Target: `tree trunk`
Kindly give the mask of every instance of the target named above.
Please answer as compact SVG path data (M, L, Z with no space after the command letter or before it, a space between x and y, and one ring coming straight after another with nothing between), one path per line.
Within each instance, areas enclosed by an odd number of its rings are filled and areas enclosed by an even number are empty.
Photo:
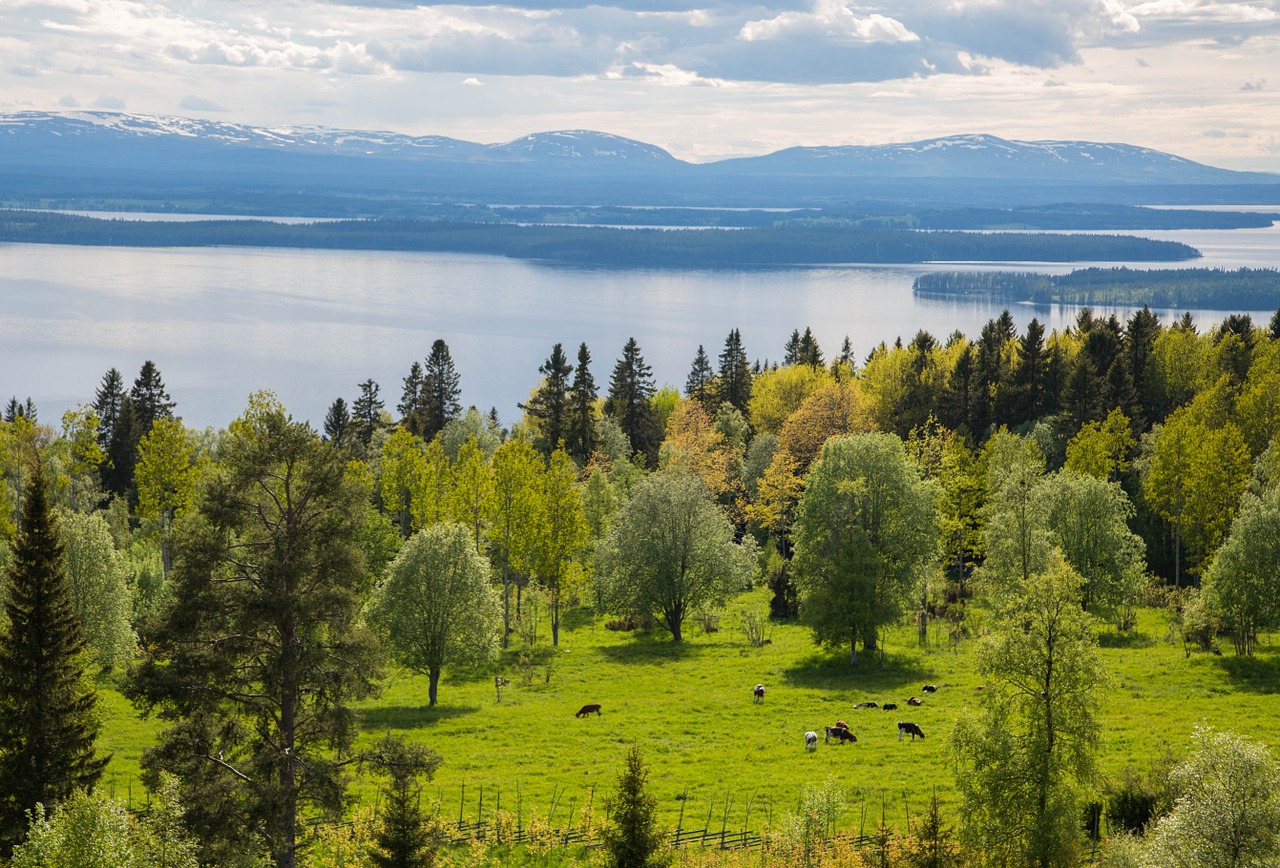
M551 625L553 637L553 647L558 647L558 632L560 624L560 604L558 593L553 597L553 602L551 618Z
M857 653L857 647L858 637L856 629L852 631L851 640L851 652L850 661L851 667L855 668L858 666Z
M510 621L510 572L506 556L504 558L503 571L503 624L502 647L505 649L509 647L509 637L511 632Z
M429 706L434 707L437 703L438 689L438 685L440 674L440 668L431 668L429 671Z

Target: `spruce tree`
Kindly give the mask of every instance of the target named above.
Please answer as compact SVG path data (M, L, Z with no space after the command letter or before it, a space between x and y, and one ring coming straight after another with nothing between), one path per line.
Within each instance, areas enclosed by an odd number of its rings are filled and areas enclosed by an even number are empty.
M93 407L99 419L98 436L98 445L104 452L108 450L123 402L126 397L122 376L118 369L112 367L103 377L101 385L96 392Z
M751 393L752 375L739 330L735 327L727 336L723 350L719 357L719 367L716 385L716 394L717 404L727 402L746 415Z
M421 431L414 432L429 442L448 422L461 415L461 406L458 400L461 394L460 377L456 370L448 347L443 339L437 339L433 343L427 358L423 376L421 405L422 417Z
M622 430L627 436L634 452L644 455L649 466L656 465L658 449L661 439L656 413L650 400L655 391L651 368L645 362L634 336L624 346L623 356L617 361L611 378L609 394L604 406L605 413L616 418Z
M360 395L352 404L352 425L355 436L361 444L366 447L370 444L373 435L381 424L381 414L384 408L384 403L379 396L379 385L370 378L359 384Z
M574 367L568 363L562 344L556 342L548 359L538 368L543 377L542 382L526 404L519 405L533 421L537 427L539 435L537 444L544 457L549 457L562 441L567 441L570 415L570 376Z
M134 444L135 451L138 442L150 431L155 422L161 419L172 419L175 405L167 392L157 367L150 359L143 364L138 377L129 393L138 427L137 439Z
M397 410L401 418L401 424L411 432L419 435L422 421L423 373L421 364L415 360L411 366L409 373L404 379L403 383L402 398L397 406Z
M341 396L334 400L326 414L323 427L326 438L336 446L343 447L350 441L351 417L346 402Z
M7 858L27 830L26 813L40 803L50 810L76 790L93 788L109 758L96 756L94 744L99 728L92 718L96 697L85 680L81 662L85 641L73 601L42 471L36 460L22 506L21 525L6 572L8 631L0 637L0 855Z
M799 340L797 355L797 362L805 364L815 368L823 366L823 357L817 341L810 328L806 328Z
M5 422L12 424L18 419L22 418L33 423L37 421L36 409L32 399L28 396L25 403L18 400L16 396L12 396L5 408L3 417Z
M589 460L595 448L595 404L597 397L597 389L589 367L591 357L586 342L580 344L577 358L577 364L569 399L569 412L566 434L566 449L572 458L582 466Z
M647 786L648 775L639 746L633 746L628 753L626 765L618 779L616 791L609 797L607 804L612 822L603 834L604 864L610 868L645 868L667 864L669 860L663 850L664 836L657 820L657 801Z
M126 394L121 401L111 432L111 438L105 450L106 458L100 469L104 490L111 494L132 497L134 474L137 457L137 446L142 437L132 401Z
M427 828L420 804L421 793L420 778L431 779L441 762L439 755L420 745L410 745L401 738L387 737L379 744L370 757L373 763L390 777L390 786L383 791L385 801L380 824L375 836L375 849L369 854L373 864L379 868L427 868L434 863L434 842Z
M800 332L797 328L792 333L784 346L783 365L788 366L796 364L800 362L801 340Z
M1280 308L1279 306L1269 322L1268 335L1272 341L1280 340Z
M700 344L686 381L685 391L686 397L697 401L706 409L714 411L714 379L715 373L703 346Z

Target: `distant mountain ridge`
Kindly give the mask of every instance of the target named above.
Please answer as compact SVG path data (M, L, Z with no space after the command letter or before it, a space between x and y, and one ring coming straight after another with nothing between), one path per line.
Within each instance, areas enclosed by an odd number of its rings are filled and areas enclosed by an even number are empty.
M1012 141L989 135L958 135L907 143L866 146L793 147L763 155L696 164L680 160L658 146L607 133L585 130L542 131L493 145L445 137L300 126L265 127L189 118L93 111L27 112L0 114L0 176L21 193L39 194L38 178L61 179L49 188L61 190L78 180L106 188L115 182L161 192L167 185L239 188L252 185L359 191L414 191L454 199L504 197L525 201L598 200L624 202L637 197L676 205L754 199L764 202L849 198L967 200L1000 193L1030 201L1054 201L1055 192L1095 192L1104 198L1071 201L1117 201L1116 187L1172 188L1211 185L1228 188L1280 184L1280 174L1238 172L1212 167L1156 150L1124 144L1077 141Z

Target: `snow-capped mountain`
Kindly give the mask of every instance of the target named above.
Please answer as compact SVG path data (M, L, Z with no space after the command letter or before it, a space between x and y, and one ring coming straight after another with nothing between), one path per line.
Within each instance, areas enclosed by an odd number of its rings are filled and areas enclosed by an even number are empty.
M92 111L0 113L0 181L23 195L42 196L69 189L70 182L96 184L97 191L143 188L154 197L170 187L233 190L252 187L352 193L393 191L468 200L551 202L571 200L684 204L790 204L858 198L973 202L980 199L1031 202L1076 201L1159 201L1162 188L1280 184L1280 175L1226 171L1151 149L1122 144L1075 141L1014 142L989 135L965 135L878 146L795 147L760 156L696 165L679 160L658 146L606 133L584 130L540 132L502 143L484 144L444 137L306 126L263 127L187 118Z

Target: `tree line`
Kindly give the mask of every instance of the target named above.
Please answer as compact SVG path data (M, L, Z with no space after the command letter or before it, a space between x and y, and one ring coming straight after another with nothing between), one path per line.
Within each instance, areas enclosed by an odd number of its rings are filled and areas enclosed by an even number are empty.
M166 727L143 761L147 785L181 807L182 831L217 865L266 852L275 865L294 866L305 849L304 818L338 811L353 772L376 756L354 752L353 702L378 690L388 661L427 674L434 705L442 670L489 659L537 611L547 611L556 644L563 611L578 605L661 628L679 643L687 619L717 608L759 576L770 585L774 616L802 618L818 642L862 666L882 653L882 630L910 616L923 632L933 618L963 633L971 606L988 607L1019 631L991 630L982 640L979 666L992 688L956 736L975 842L1013 863L1064 864L1096 752L1097 622L1123 633L1155 585L1173 585L1172 607L1195 644L1218 633L1248 656L1262 632L1280 625L1280 458L1280 312L1265 329L1237 315L1202 333L1188 316L1166 325L1145 308L1124 321L1082 310L1071 328L1046 335L1035 319L1018 335L1007 312L988 322L975 342L956 332L942 343L924 331L856 358L848 340L828 359L810 329L793 331L777 363L752 362L736 328L715 357L699 346L683 390L657 386L635 338L625 343L604 389L596 388L589 348L552 347L517 421L504 429L495 413L461 408L461 379L443 340L408 368L394 417L371 379L332 404L319 433L266 392L223 430L186 430L154 364L146 362L129 391L115 368L105 373L93 401L65 414L59 431L40 423L31 401L11 400L0 433L8 626L0 639L0 718L23 724L0 728L0 774L27 775L31 787L12 789L0 834L6 853L24 845L27 810L67 803L99 774L86 673L111 668L139 707ZM20 686L35 654L61 662L60 706L30 702L41 689ZM59 588L46 596L65 629L23 630L29 587ZM58 707L55 723L75 730L52 746L36 737L56 727L38 715ZM413 790L394 774L389 793Z

